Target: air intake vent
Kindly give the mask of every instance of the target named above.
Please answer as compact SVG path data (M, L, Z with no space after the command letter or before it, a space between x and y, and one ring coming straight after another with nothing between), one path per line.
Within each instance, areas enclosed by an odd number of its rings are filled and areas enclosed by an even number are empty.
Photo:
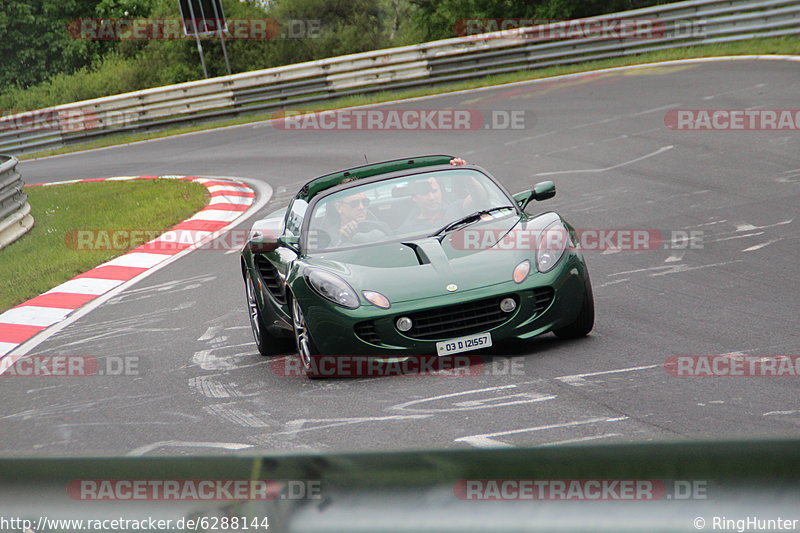
M381 339L377 332L374 321L368 321L366 322L362 322L355 325L354 329L357 336L366 342L373 344L381 344Z
M445 339L482 332L500 325L508 320L514 313L503 312L500 307L500 300L510 297L519 303L518 297L514 295L504 295L470 302L441 307L407 315L412 320L413 326L405 335L414 338L426 340L435 339Z
M275 268L265 257L258 255L255 260L256 266L266 287L273 298L280 304L286 304L286 300L282 281L281 281Z

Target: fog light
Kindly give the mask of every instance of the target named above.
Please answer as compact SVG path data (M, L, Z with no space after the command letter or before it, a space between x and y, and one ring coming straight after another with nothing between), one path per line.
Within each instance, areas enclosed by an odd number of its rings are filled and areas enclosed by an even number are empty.
M500 309L504 312L509 313L513 311L516 307L516 301L512 298L508 297L501 300L500 305Z
M413 324L410 318L406 317L400 317L396 322L396 326L399 331L403 332L407 332L412 328Z

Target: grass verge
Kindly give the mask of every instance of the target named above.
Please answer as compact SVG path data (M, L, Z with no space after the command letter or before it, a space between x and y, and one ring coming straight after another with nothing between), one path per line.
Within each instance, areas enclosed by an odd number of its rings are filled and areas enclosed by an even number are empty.
M681 49L666 50L566 66L551 67L534 70L525 70L508 74L487 76L463 82L425 87L411 90L390 91L340 98L296 108L290 106L286 110L318 111L371 104L502 84L607 68L688 58L734 55L800 54L800 37L784 37L780 38L752 39L728 43L688 47ZM155 132L112 135L72 146L24 155L19 159L29 159L123 144L236 125L252 123L270 119L274 112L263 112L250 115L203 124L170 128Z
M81 250L68 243L68 231L80 229L100 229L104 230L125 229L165 230L190 216L202 208L208 201L206 188L200 184L181 180L164 179L117 182L101 182L26 188L35 222L34 228L19 240L0 251L0 312L34 297L75 276L124 253L129 250Z

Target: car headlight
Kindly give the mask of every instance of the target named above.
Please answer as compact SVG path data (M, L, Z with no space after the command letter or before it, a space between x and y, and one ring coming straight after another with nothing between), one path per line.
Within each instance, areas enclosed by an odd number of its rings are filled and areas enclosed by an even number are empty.
M311 288L320 295L330 301L336 304L349 309L355 309L360 306L360 302L356 292L346 281L337 275L324 270L308 268L304 272L305 278Z
M544 231L537 238L536 254L537 266L538 271L542 273L548 272L554 268L564 253L569 243L570 236L568 231L560 221L555 221L546 227Z

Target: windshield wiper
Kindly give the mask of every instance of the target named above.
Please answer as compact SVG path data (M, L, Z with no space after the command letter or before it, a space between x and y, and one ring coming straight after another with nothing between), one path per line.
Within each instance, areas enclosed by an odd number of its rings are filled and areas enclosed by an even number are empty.
M465 226L476 222L480 220L482 216L489 214L495 211L506 209L513 209L513 206L508 205L506 206L500 206L485 210L477 211L449 223L430 235L429 237L435 237L447 232L451 231L461 226Z

